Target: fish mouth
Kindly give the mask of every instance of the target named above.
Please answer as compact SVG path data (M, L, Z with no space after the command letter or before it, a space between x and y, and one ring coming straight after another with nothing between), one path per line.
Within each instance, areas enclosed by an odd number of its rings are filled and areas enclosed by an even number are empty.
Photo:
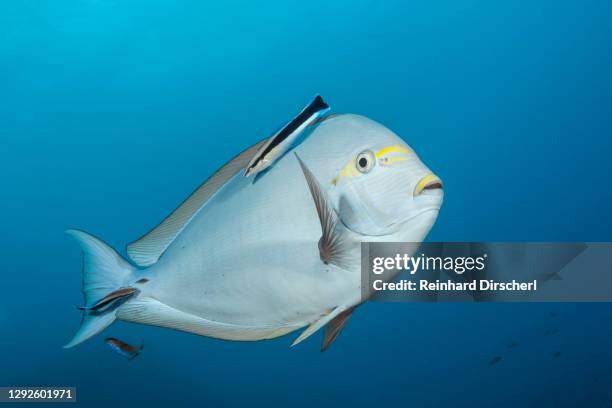
M414 190L413 195L415 197L426 193L430 191L440 190L444 188L440 178L433 174L429 174L421 179L417 184Z

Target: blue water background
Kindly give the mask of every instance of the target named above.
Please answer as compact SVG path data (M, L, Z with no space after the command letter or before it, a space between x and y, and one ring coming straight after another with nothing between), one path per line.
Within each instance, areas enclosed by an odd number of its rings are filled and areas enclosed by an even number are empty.
M0 385L76 385L81 406L380 406L604 406L612 404L612 304L367 304L358 310L335 344L325 353L319 353L320 334L290 350L291 336L259 343L230 343L157 328L117 322L104 333L147 345L143 355L129 363L108 350L99 336L70 351L60 348L71 338L79 323L81 253L63 230L75 226L94 233L119 250L158 222L221 164L245 147L266 136L319 92L336 112L362 113L384 124L403 137L445 182L446 201L429 239L433 241L611 241L612 65L611 1L482 1L285 1L265 2L105 1L14 1L0 3L0 256ZM497 365L488 366L494 356L503 357ZM559 329L556 335L544 335L546 329ZM507 349L512 340L520 346Z

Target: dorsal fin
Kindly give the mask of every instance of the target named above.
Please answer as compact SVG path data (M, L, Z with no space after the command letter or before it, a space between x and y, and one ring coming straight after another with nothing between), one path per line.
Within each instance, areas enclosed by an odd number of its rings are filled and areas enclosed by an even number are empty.
M245 167L258 149L268 139L264 139L240 153L213 174L178 207L157 226L140 238L127 246L127 252L130 258L139 266L148 266L156 263L163 253L211 196L232 177Z

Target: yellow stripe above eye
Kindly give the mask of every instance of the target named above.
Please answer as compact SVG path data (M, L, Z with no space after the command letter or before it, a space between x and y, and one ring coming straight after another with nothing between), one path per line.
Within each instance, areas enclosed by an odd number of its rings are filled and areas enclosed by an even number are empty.
M381 159L381 163L383 165L390 165L397 162L408 160L408 158L406 157L389 157Z
M406 154L411 152L411 150L403 146L399 145L392 145L394 146L389 146L381 149L376 152L375 155L378 159L379 158L388 154L393 153L406 153Z

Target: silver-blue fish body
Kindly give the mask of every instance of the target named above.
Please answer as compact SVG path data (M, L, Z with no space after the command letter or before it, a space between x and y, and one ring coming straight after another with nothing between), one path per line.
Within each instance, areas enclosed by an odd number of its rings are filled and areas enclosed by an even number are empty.
M100 332L116 319L171 328L206 336L231 340L258 340L277 337L309 325L293 344L300 342L322 327L326 329L323 350L333 342L356 306L368 299L361 294L361 241L421 243L436 220L443 198L441 181L422 163L412 149L389 129L365 117L356 115L338 115L324 120L300 143L275 160L269 168L253 177L244 177L244 168L265 141L256 144L226 164L156 228L128 247L128 253L138 268L130 264L100 240L82 231L68 231L80 244L84 254L84 315L80 329L65 347L72 347ZM103 313L97 313L95 308L106 300L113 301Z
M364 240L421 242L435 220L442 196L436 196L425 207L426 211L402 227L391 230L386 234L368 236L345 228L346 256L350 261L348 268L322 262L317 244L321 235L321 226L303 174L294 154L287 154L256 182L237 175L224 185L204 206L168 248L158 262L142 274L150 278L149 283L142 285L140 296L120 307L118 318L173 327L209 336L237 340L256 340L278 336L308 325L340 305L348 309L361 302L360 242ZM349 160L363 150L377 151L395 146L408 148L402 140L381 125L360 116L344 115L325 121L294 150L317 178L337 206L343 195L338 181L339 173ZM417 180L430 173L417 161ZM409 180L405 180L406 200L413 199ZM157 322L153 317L160 312L160 303L168 308ZM385 179L377 182L384 192ZM183 323L165 319L185 319ZM399 188L392 183L387 183L389 188ZM408 160L419 161L415 155Z

